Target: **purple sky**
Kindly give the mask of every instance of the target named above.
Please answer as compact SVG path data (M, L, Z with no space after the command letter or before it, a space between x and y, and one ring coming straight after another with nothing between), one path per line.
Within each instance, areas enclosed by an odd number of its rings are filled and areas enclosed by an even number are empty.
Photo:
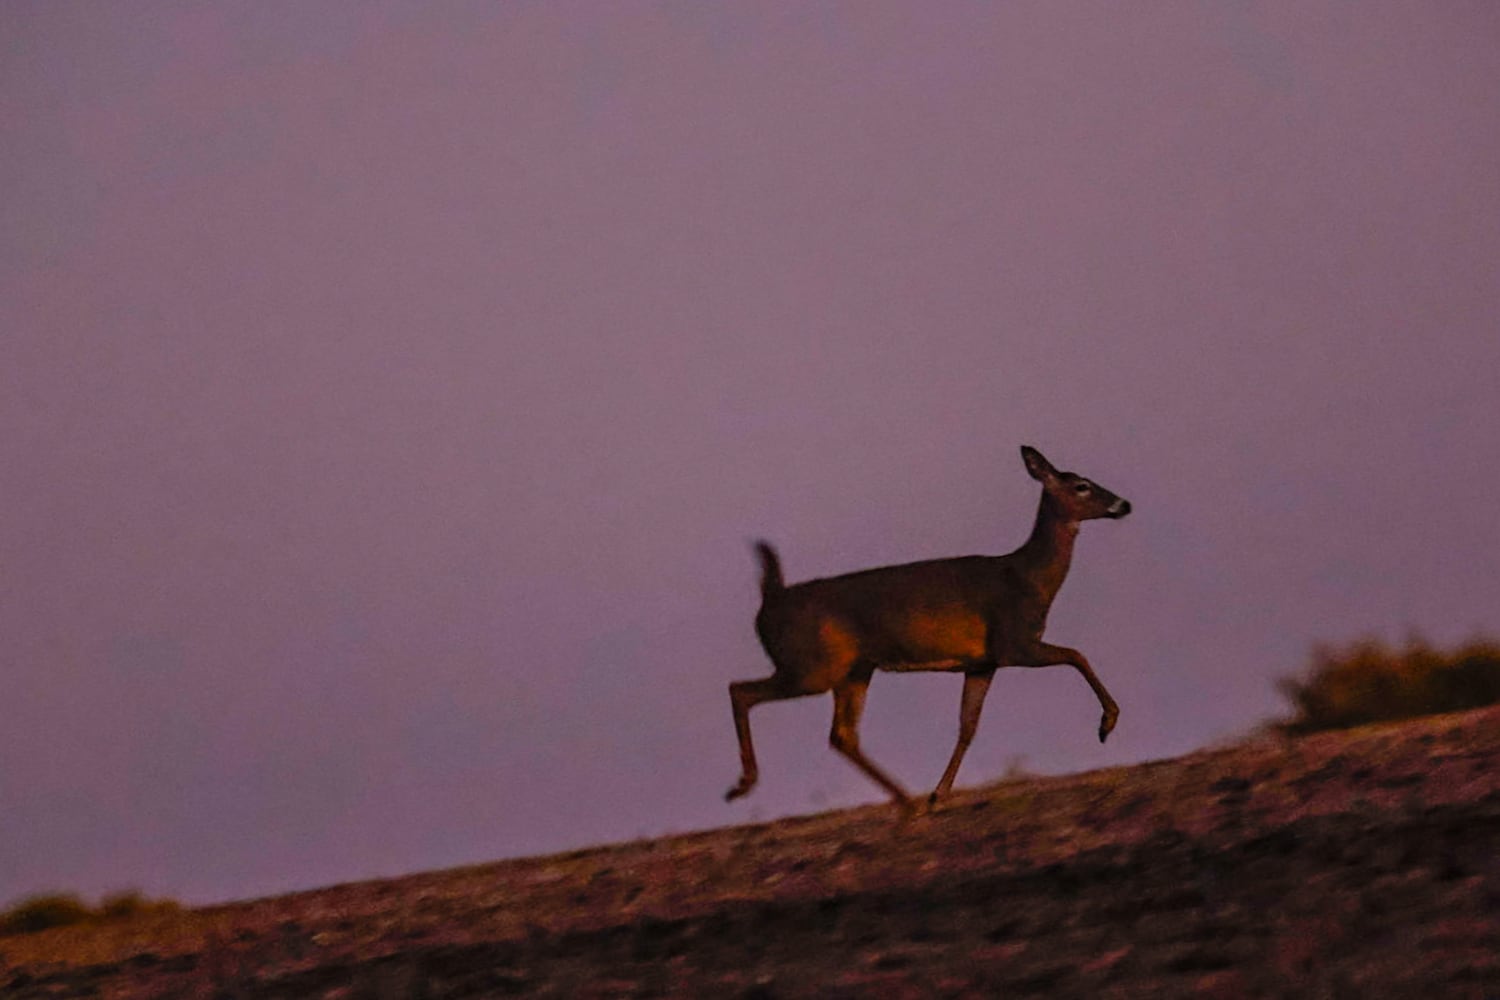
M1095 699L1071 670L1000 673L960 784L995 779L1018 754L1036 771L1084 769L1179 753L1242 731L1281 709L1273 678L1302 668L1312 642L1423 632L1442 644L1499 628L1500 527L1500 7L1492 3L908 4L319 3L97 4L15 0L0 10L0 468L5 469L0 541L0 903L33 890L125 887L205 902L880 799L878 790L826 747L827 697L757 709L762 785L741 803L720 800L738 770L725 683L769 670L750 628L758 597L750 538L773 538L793 580L907 559L1012 549L1028 533L1037 493L1016 452L1026 442L1132 500L1131 519L1087 525L1048 634L1086 651L1123 708L1118 731L1099 747ZM878 676L863 729L866 751L916 790L935 783L955 737L958 677Z

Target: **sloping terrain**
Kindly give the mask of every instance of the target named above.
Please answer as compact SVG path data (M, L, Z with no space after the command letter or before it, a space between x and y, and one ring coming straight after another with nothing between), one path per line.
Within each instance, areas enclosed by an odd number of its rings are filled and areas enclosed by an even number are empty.
M938 813L898 825L888 807L873 807L333 888L96 928L72 928L0 941L0 997L416 997L713 995L718 997L1085 996L1500 996L1500 708L1291 740L1268 738L1176 759L1064 777L1011 781L958 794Z

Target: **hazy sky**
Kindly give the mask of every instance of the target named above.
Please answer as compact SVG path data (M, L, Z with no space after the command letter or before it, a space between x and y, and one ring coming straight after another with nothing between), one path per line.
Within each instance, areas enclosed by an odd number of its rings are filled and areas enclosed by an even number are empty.
M1027 534L1038 494L1016 451L1025 442L1132 500L1130 519L1086 525L1048 635L1087 652L1123 709L1118 730L1100 747L1095 698L1070 669L1001 672L959 783L995 779L1016 756L1048 773L1177 754L1241 732L1281 709L1273 679L1304 666L1311 643L1422 631L1441 644L1498 630L1500 526L1500 7L1492 3L569 3L248 2L103 4L13 0L0 6L0 704L0 903L33 890L125 887L203 902L877 800L880 791L827 748L827 697L757 709L762 785L733 806L720 798L739 772L725 684L769 671L750 628L758 597L749 539L773 538L793 580L915 558L1013 549ZM955 738L959 678L880 675L871 689L864 748L916 791L935 784Z

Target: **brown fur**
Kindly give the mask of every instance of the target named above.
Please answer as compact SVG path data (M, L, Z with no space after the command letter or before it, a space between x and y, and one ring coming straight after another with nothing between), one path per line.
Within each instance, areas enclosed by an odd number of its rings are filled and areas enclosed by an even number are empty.
M836 705L830 743L906 809L911 808L907 792L859 750L858 726L868 684L875 670L934 670L965 674L958 743L930 802L948 792L974 732L993 671L1004 666L1072 665L1090 683L1104 710L1098 734L1102 742L1114 726L1119 709L1080 652L1041 641L1048 611L1068 571L1079 522L1093 518L1126 516L1130 503L1074 473L1057 471L1036 449L1022 447L1027 470L1044 486L1036 521L1027 543L1008 555L954 557L883 567L786 586L777 552L765 541L755 545L762 565L762 604L754 626L775 670L772 677L729 685L743 769L741 778L725 797L731 800L751 790L758 776L748 717L749 708L762 702L833 691Z

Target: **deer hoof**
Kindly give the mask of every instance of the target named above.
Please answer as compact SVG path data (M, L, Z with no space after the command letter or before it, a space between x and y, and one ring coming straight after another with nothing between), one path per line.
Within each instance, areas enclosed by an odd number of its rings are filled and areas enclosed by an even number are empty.
M742 778L724 794L725 801L732 801L748 793L755 784L755 779L750 779Z

